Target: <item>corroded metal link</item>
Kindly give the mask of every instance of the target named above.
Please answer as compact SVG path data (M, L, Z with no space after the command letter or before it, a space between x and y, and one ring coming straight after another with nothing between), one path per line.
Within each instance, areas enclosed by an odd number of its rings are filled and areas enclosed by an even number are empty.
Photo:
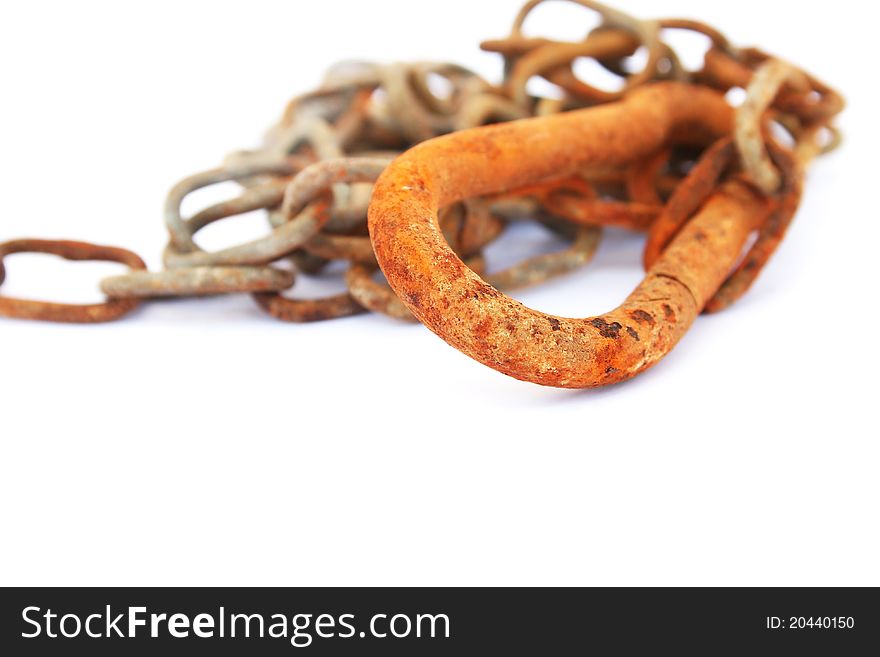
M383 88L387 94L386 102L375 106L373 118L385 127L401 134L408 142L415 143L451 131L455 124L454 116L461 101L461 94L456 92L469 81L477 81L476 91L481 91L489 86L472 73L462 67L446 64L440 65L417 63L413 64L393 64L383 69ZM451 82L453 93L447 101L441 100L430 91L427 78L430 74L441 75Z
M503 196L507 198L517 196L534 197L540 207L553 216L563 218L572 223L585 226L609 226L638 231L645 231L657 217L661 209L661 205L635 202L610 201L601 199L594 186L588 179L579 177L558 179L531 185L507 193Z
M543 283L576 270L586 265L593 259L601 238L601 228L587 226L576 229L572 244L561 251L534 256L503 270L486 275L485 279L489 284L502 291L513 291Z
M642 232L649 228L660 212L662 206L639 203L584 199L564 191L547 196L543 204L552 215L562 217L574 223L587 226L600 226L613 227Z
M746 173L758 188L768 195L775 193L781 184L781 175L774 167L764 147L764 140L762 134L762 117L773 101L784 83L789 83L800 91L809 90L809 83L805 75L784 61L776 59L771 59L761 65L757 70L747 86L747 98L736 113L735 140Z
M176 268L158 272L134 272L124 275L106 278L101 281L101 289L109 298L153 298L213 295L246 292L280 291L291 287L295 281L294 272L271 267L225 266Z
M219 183L239 180L266 174L288 176L296 172L298 163L293 163L286 158L278 156L265 156L256 161L252 161L202 172L186 178L173 187L169 193L165 205L165 222L171 237L170 248L179 253L184 254L199 250L193 239L194 232L181 215L181 205L186 196L199 189ZM202 226L209 222L202 221Z
M658 64L663 55L663 46L659 37L659 24L655 21L642 20L592 0L568 0L574 3L596 11L601 17L603 26L622 30L631 33L647 49L647 60L642 70L628 77L621 92L604 93L588 85L577 86L577 81L570 69L561 71L555 75L549 75L548 79L566 88L572 80L584 95L605 102L618 99L627 91L655 78ZM526 19L532 11L547 0L529 0L522 8L515 19L511 33L511 39L522 38L522 31ZM606 53L604 57L615 57L613 53ZM508 70L515 63L509 62ZM602 34L590 35L596 37Z
M353 263L346 272L345 279L351 298L365 310L382 314L395 319L410 322L417 322L416 318L388 285L372 278L379 265L372 266L360 263Z
M495 84L456 64L417 61L387 65L353 60L332 67L319 88L292 99L257 149L231 153L220 167L184 179L170 191L164 213L171 240L165 252L166 271L147 272L140 258L125 250L70 242L23 240L0 245L0 284L5 254L33 250L73 259L107 259L125 263L135 271L101 281L107 304L72 306L0 297L0 315L87 323L114 319L135 308L141 299L248 292L267 313L284 321L303 322L351 316L369 309L403 319L418 319L459 349L495 369L521 379L560 387L590 387L624 380L653 365L674 347L699 312L722 310L748 290L784 236L800 199L804 167L815 157L836 147L841 136L831 122L843 107L843 97L819 80L754 48L735 48L718 29L690 19L641 20L592 0L567 0L599 14L599 25L574 42L524 35L526 19L546 0L526 0L506 38L481 44L504 58L504 77ZM620 307L598 317L570 319L537 312L502 294L575 270L591 260L605 226L646 232L645 279ZM517 220L537 220L570 242L559 252L535 256L497 273L486 273L484 249ZM266 213L272 232L259 239L209 253L196 244L197 233L215 222L254 211ZM300 299L281 295L301 276L342 261L348 292L320 299ZM689 71L665 39L670 29L703 33L711 42L701 70ZM181 205L191 192L226 181L242 187L239 195L182 217ZM581 76L580 59L588 58L622 80L618 90L604 90ZM745 103L734 112L721 94L737 87L747 90ZM794 145L785 149L772 136L781 127ZM533 92L534 80L549 81L554 93ZM634 55L644 55L644 64L633 72ZM388 283L374 278L380 264Z
M483 363L516 378L559 387L591 387L627 379L656 363L673 347L724 280L761 215L766 202L741 184L722 187L677 237L624 305L603 316L584 319L565 319L532 310L504 295L465 266L444 241L436 223L437 207L467 196L498 193L593 164L619 166L654 152L686 126L723 136L732 130L733 113L720 94L681 83L661 83L634 92L620 104L460 132L419 145L397 159L378 181L369 213L370 232L378 260L392 288L420 320L449 343ZM524 145L541 156L524 158Z
M246 189L242 195L237 198L215 204L200 211L187 220L187 230L191 238L199 231L205 227L219 220L243 214L257 210L272 208L279 205L283 199L284 193L290 178L284 177L270 180L258 186Z
M132 299L111 299L104 303L78 305L20 299L0 296L0 316L15 318L68 323L97 323L115 320L129 313L138 307L139 301ZM117 247L96 245L89 243L61 240L19 239L0 244L0 285L5 281L5 268L3 261L6 256L17 253L39 253L56 255L65 259L77 261L88 260L117 262L125 265L134 270L142 270L146 268L142 259L133 252Z
M661 205L626 201L614 201L601 198L596 189L596 178L605 179L605 172L598 176L595 171L587 174L537 183L494 197L494 202L508 203L532 198L533 204L518 212L519 215L533 216L541 211L546 210L550 215L563 218L574 224L585 226L612 226L629 230L644 231L648 228L660 212ZM626 181L628 174L622 173L613 179L619 182Z
M313 255L326 260L345 260L365 264L375 263L375 255L368 237L363 236L336 235L324 233L319 233L314 236L303 246L303 250Z
M290 126L278 137L278 141L272 149L279 155L284 156L295 153L306 146L318 161L337 159L345 156L342 141L343 137L329 120L321 116L307 114ZM347 185L337 184L332 187L333 209L331 215L350 212L351 190ZM357 130L358 126L346 126L347 131ZM340 121L346 120L340 116Z
M261 265L270 263L291 253L317 233L330 218L329 199L322 198L334 183L373 182L387 164L385 160L361 158L341 158L336 160L317 162L300 171L286 187L281 209L283 223L273 230L269 236L214 252L203 251L195 245L190 234L186 232L174 245L188 244L189 251L178 251L172 248L166 252L166 265L173 267L180 267L228 265ZM169 215L177 218L180 200L194 186L190 183L180 186L174 195ZM199 182L235 179L229 172L214 172L211 176L205 175Z
M366 312L364 307L359 304L351 295L346 293L321 299L294 299L285 297L277 293L253 293L253 298L260 307L275 318L284 321L298 323L321 321L346 317Z
M797 209L802 192L803 172L800 160L790 152L771 141L766 144L770 155L781 174L781 188L771 196L767 196L769 210L763 212L755 242L734 270L704 307L704 312L717 312L727 307L738 299L749 289L780 243ZM678 188L651 229L644 254L645 268L650 269L661 256L663 251L686 223L715 191L722 176L733 164L736 152L732 138L723 138L707 151ZM751 182L751 176L739 176L745 181Z
M526 106L529 101L526 85L533 76L544 74L574 95L596 102L605 102L619 98L621 94L617 92L605 92L558 72L560 68L566 66L579 57L592 57L597 58L626 56L633 54L639 43L632 34L619 30L602 32L590 35L587 40L581 43L550 43L538 47L518 59L512 67L507 82L507 92L520 106Z
M346 272L345 279L351 297L366 310L382 314L395 319L410 322L418 321L403 302L399 298L386 282L381 282L374 279L374 275L379 265L367 265L359 263L353 263ZM482 272L485 266L485 258L479 254L466 259L467 264L473 271Z
M557 230L572 236L571 244L563 250L534 256L494 273L485 274L485 280L500 290L509 292L543 283L581 268L591 261L598 247L601 237L601 230L596 227L579 227L572 230ZM374 280L373 275L377 267L356 263L347 270L346 280L351 296L367 309L406 321L416 321L416 318L388 285ZM465 259L465 264L477 274L484 275L485 258L478 254Z
M513 101L494 92L484 92L469 96L464 102L456 115L453 127L457 131L493 122L501 122L525 118L529 116L528 112Z
M493 213L491 203L488 199L480 198L464 200L442 209L438 215L439 223L444 236L456 252L464 257L468 257L481 253L484 248L501 235L505 227L505 221Z
M726 90L737 87L747 88L757 68L772 58L761 50L750 48L739 50L735 56L719 48L711 48L705 55L704 66L695 76L696 82ZM773 106L785 112L791 113L810 122L830 120L844 109L845 101L839 93L821 81L805 72L800 71L809 83L809 89L795 88L785 85L773 102Z
M309 203L336 183L374 182L387 165L386 160L373 158L344 158L315 163L298 174L287 188L279 214L283 222L275 231L272 238L282 235L284 249L275 252L275 260L304 245L317 234L326 220L327 213L314 215L311 221L307 223L302 220ZM323 299L306 300L289 298L275 292L260 292L253 295L258 305L276 318L293 322L309 322L344 317L363 312L363 308L348 293Z
M666 165L670 156L671 148L664 148L659 150L654 154L635 164L627 169L626 184L629 197L635 202L647 205L660 206L662 203L657 185L657 181L662 170Z
M504 228L505 222L492 213L492 204L486 199L477 198L465 200L442 209L439 213L438 221L445 238L464 259L471 269L482 272L486 263L481 250L498 237ZM344 276L350 296L366 309L405 321L416 321L415 318L387 284L374 280L373 275L378 267L369 237L364 237L370 247L371 261L353 261Z
M705 306L704 312L717 312L726 308L746 293L779 245L785 234L796 212L801 199L803 182L803 170L801 162L790 152L780 147L771 141L767 145L770 156L781 174L781 185L775 196L776 202L764 221L760 223L757 238L745 256Z
M723 137L704 153L685 179L675 190L655 222L651 225L644 252L643 261L646 270L650 269L658 259L664 250L688 219L692 217L717 187L722 176L733 160L735 151L731 137Z
M308 204L333 185L339 183L372 183L378 178L390 162L383 158L371 158L349 157L319 162L311 165L302 171L291 181L286 190L281 208L280 216L285 223L276 230L280 230L289 225L304 208Z

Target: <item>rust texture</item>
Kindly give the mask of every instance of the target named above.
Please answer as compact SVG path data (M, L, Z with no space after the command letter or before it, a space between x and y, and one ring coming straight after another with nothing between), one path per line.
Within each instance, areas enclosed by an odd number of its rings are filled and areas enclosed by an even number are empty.
M129 313L140 305L137 299L110 299L104 303L76 305L11 298L0 295L0 316L23 319L72 323L97 323L115 320ZM139 256L130 251L116 247L98 245L81 242L62 240L20 239L0 244L0 286L5 281L6 273L3 261L6 256L17 253L35 253L52 254L72 261L92 260L116 262L123 264L134 270L143 270L147 268Z
M169 238L161 271L149 272L130 251L70 242L13 241L0 247L0 284L5 254L36 249L74 259L95 258L122 261L134 271L101 281L109 302L87 307L0 298L0 315L75 323L110 320L123 315L145 299L247 292L268 315L289 322L328 320L373 310L407 322L418 319L450 343L492 368L524 380L561 387L587 387L622 381L651 366L671 350L699 313L726 309L751 287L788 230L800 201L807 164L841 142L832 120L844 108L843 98L825 83L760 49L735 47L719 30L695 20L678 18L640 19L592 0L567 0L599 16L599 24L574 41L525 34L525 21L546 0L527 0L506 36L481 44L503 60L503 76L495 83L450 62L345 62L331 67L318 88L292 99L256 149L234 151L215 167L185 178L168 192L164 216ZM644 281L619 307L600 317L571 319L531 310L503 293L584 268L592 259L605 226L646 234ZM500 272L492 269L485 250L517 221L537 221L569 242L557 253L537 255ZM212 252L198 246L198 233L218 221L255 211L264 213L269 227L263 237ZM692 31L708 37L710 45L700 70L688 70L665 39L670 30ZM325 299L304 299L288 292L302 276L337 275L348 291ZM182 204L195 190L230 181L242 188L238 195L183 217ZM576 61L586 57L621 79L620 89L609 91L580 76ZM554 84L560 95L549 97L532 92L536 78ZM733 88L745 89L745 101L736 109L724 97ZM631 70L635 54L645 54L637 70ZM376 279L380 266L388 282Z
M599 318L573 319L551 316L525 307L482 280L457 257L443 238L436 218L438 208L466 197L498 193L589 166L625 164L655 152L677 132L692 126L721 137L732 130L733 112L719 93L679 83L660 83L634 92L618 104L456 133L421 144L399 158L379 179L369 213L371 234L378 261L391 285L417 318L452 345L485 364L517 378L559 387L590 387L627 379L657 362L673 347L726 277L749 236L767 210L765 200L742 183L731 183L720 189L679 234L623 306ZM639 325L632 313L662 320Z

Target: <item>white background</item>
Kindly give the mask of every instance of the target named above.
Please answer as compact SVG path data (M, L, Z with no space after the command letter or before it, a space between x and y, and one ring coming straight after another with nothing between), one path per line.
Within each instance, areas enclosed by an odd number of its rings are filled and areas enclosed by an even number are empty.
M0 320L0 439L2 446L0 584L223 585L515 585L843 585L880 584L878 512L876 248L878 244L876 102L864 89L874 83L854 47L872 51L870 3L644 1L624 3L637 16L678 15L704 19L742 45L758 45L794 61L843 90L851 104L840 122L848 142L811 169L802 208L784 244L751 292L730 311L701 318L668 359L632 382L599 391L563 391L517 382L472 361L420 326L367 316L309 325L287 325L260 314L247 296L150 304L120 324L81 327ZM518 1L326 1L309 3L254 0L246 2L31 2L0 5L2 239L24 236L79 239L131 247L157 269L165 235L160 215L164 194L177 179L218 164L227 151L255 145L290 97L317 85L325 68L339 59L455 60L497 80L501 70L495 57L478 51L479 40L506 35ZM613 233L588 269L518 296L530 306L562 315L586 316L613 308L641 278L641 237ZM120 267L22 255L9 258L4 294L74 301L97 301L96 280ZM590 12L553 2L530 25L533 33L577 39L594 23ZM203 243L211 247L261 233L263 222L245 220L206 231ZM338 288L328 282L297 287L305 295ZM528 252L530 232L501 248ZM700 62L699 50L687 50L688 63Z

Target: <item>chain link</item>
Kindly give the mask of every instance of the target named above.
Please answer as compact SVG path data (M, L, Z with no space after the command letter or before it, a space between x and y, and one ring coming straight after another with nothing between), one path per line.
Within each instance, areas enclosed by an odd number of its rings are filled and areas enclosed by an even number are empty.
M749 253L705 309L723 309L746 291L784 235L799 201L804 168L812 158L837 146L840 137L831 120L844 108L841 96L811 76L759 50L734 48L722 33L700 22L684 19L641 20L591 0L569 0L598 13L601 23L580 41L570 42L524 34L525 21L544 0L530 0L520 10L507 37L482 43L482 49L502 55L505 75L497 86L457 64L426 62L400 63L343 62L329 69L320 88L291 100L258 149L231 153L220 166L185 178L168 193L164 218L170 237L164 256L165 271L148 273L139 258L126 250L69 242L18 240L0 245L0 284L4 276L2 256L21 251L40 251L74 259L109 259L129 264L133 272L105 279L100 286L110 301L100 306L77 307L0 298L0 315L59 321L102 321L122 316L147 298L250 292L260 307L281 320L302 322L348 316L368 309L411 321L413 316L387 285L375 279L377 263L367 231L367 212L375 180L396 156L421 142L454 131L616 102L637 88L666 79L723 92L736 88L746 89L746 99L736 112L735 125L723 139L698 129L677 132L663 147L635 160L592 169L486 197L462 201L441 210L438 224L454 251L498 289L509 290L537 284L586 265L593 256L604 225L648 233L644 262L649 268L712 192L729 180L745 181L766 199L767 216ZM535 256L502 272L485 273L484 249L516 222L529 217L565 237L571 244L559 253ZM197 233L214 222L257 210L266 211L270 229L265 237L215 251L206 251L196 244ZM343 275L349 292L324 299L302 300L281 295L296 283L290 263L302 274L318 273L334 260L349 263ZM662 40L669 30L693 31L708 37L710 44L701 70L687 71L671 46ZM180 213L184 200L195 191L229 181L242 187L240 196L205 208L186 218ZM623 80L620 90L608 91L578 77L575 62L588 57ZM534 95L529 82L540 77L559 91L558 98ZM630 72L631 56L641 48L647 55L639 71ZM791 144L783 147L774 130L789 136Z

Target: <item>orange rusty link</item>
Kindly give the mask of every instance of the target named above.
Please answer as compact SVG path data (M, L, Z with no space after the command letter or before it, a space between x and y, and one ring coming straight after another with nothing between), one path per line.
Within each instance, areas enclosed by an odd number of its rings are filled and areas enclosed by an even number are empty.
M665 148L659 150L653 155L640 162L636 163L627 170L625 179L628 196L632 200L647 205L660 206L662 202L656 183L660 173L666 165L671 154L671 148Z
M643 256L644 265L646 270L650 269L683 225L698 209L715 189L722 175L727 169L735 155L734 143L729 136L719 140L705 151L686 177L675 190L650 228Z
M601 199L591 183L580 176L547 181L525 186L497 198L533 197L541 207L552 215L583 226L605 226L637 231L646 231L656 219L661 209L662 205L634 202L612 201Z
M781 174L781 187L776 194L775 203L759 228L756 240L734 270L704 307L705 312L717 312L726 308L747 292L782 240L797 210L802 195L804 171L802 163L793 155L772 141L767 142L768 151L773 162Z
M22 319L74 323L98 323L116 320L141 305L138 299L110 299L103 303L78 305L20 299L0 296L0 316ZM64 240L20 239L0 244L0 285L5 279L5 268L2 260L8 255L19 253L40 253L56 255L67 260L82 261L108 261L121 263L136 271L145 270L146 266L142 259L133 252L117 247L97 245L83 242Z
M739 51L739 59L719 48L714 47L706 52L703 69L697 74L697 82L727 90L733 87L747 88L757 68L772 57L766 53L756 48L747 48ZM845 102L842 96L829 86L808 73L801 71L812 89L817 95L786 85L772 104L781 110L792 113L802 119L810 121L820 121L829 119L843 110Z
M719 92L681 83L658 83L632 91L623 101L590 109L474 129L445 136L420 144L397 159L379 179L369 211L369 229L379 264L391 286L419 320L451 344L482 363L516 378L546 385L573 388L594 387L625 380L655 364L672 349L729 274L750 235L763 222L770 209L767 201L742 181L725 182L682 229L636 289L620 307L599 317L579 319L563 318L535 311L501 293L468 268L447 245L437 223L437 208L468 197L497 193L573 173L586 166L621 166L643 158L687 132L720 138L732 131L733 112Z
M549 213L579 225L612 227L636 231L646 231L656 219L662 209L661 205L651 205L635 202L596 200L580 197L562 190L550 194L542 201L542 205Z

